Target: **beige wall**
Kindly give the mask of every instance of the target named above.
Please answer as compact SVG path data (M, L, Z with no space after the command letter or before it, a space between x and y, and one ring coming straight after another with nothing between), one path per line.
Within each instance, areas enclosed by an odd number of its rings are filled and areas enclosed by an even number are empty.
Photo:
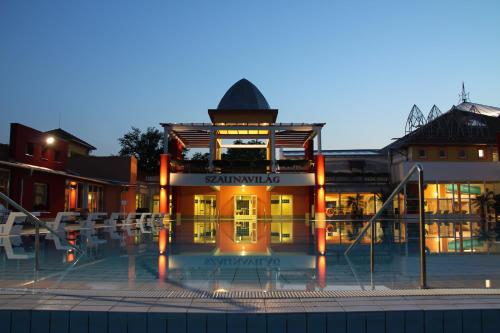
M497 145L480 145L442 146L423 145L421 146L413 146L409 147L409 159L412 161L479 161L493 161L493 152L497 152ZM422 148L426 153L426 158L419 158L419 152ZM484 158L479 158L478 149L484 149ZM445 150L446 154L445 158L441 158L439 154L440 150ZM465 150L465 158L458 157L460 150Z

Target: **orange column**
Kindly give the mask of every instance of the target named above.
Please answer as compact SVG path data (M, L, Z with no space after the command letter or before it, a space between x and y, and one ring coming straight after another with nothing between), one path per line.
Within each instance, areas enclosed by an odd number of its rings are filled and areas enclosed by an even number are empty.
M317 244L317 251L320 255L324 255L326 251L326 232L325 228L326 224L325 209L325 161L324 156L319 152L316 157L315 170L316 187L315 218L315 224Z
M160 157L160 213L167 214L169 213L169 202L168 181L169 175L168 164L169 160L168 154L161 154Z
M318 285L322 291L327 286L326 273L326 259L324 255L321 255L317 257L317 281Z
M69 201L69 205L70 211L74 211L76 209L77 195L76 190L77 186L76 182L72 182L74 181L70 182Z

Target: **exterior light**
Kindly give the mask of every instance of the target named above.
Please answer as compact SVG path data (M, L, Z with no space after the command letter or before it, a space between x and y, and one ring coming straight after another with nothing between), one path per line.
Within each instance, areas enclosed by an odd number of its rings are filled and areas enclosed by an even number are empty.
M484 158L484 151L483 149L479 149L478 152L478 157L480 158Z
M52 145L55 141L55 138L52 136L50 136L46 138L46 142L48 145Z

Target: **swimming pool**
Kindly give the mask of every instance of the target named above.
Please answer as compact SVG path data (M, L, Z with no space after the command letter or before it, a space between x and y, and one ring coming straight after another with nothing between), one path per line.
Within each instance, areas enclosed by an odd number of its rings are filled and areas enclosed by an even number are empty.
M266 253L220 253L211 247L203 248L174 245L165 238L165 228L145 233L137 226L111 234L104 225L91 232L76 228L66 232L66 237L79 251L66 247L45 234L41 236L40 247L39 270L35 270L35 259L33 255L35 238L31 230L25 230L20 236L2 237L2 243L10 242L15 253L26 255L26 259L10 258L4 247L0 255L0 288L89 290L186 291L219 292L250 291L270 292L277 291L380 290L418 288L419 274L418 253L406 244L376 245L376 268L374 274L370 274L368 246L360 245L353 251L348 260L343 256L343 247L331 248L326 256L317 256L302 244L288 246L285 251L279 248L270 248ZM500 286L500 255L469 253L465 254L432 254L427 256L428 286L438 288L475 288L496 287Z

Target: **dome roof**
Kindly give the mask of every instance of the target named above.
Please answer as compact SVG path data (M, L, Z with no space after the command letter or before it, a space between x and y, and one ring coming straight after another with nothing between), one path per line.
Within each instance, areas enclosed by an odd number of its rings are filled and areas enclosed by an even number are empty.
M219 110L268 110L271 108L265 98L256 86L245 78L243 78L230 87L221 100L217 108Z

